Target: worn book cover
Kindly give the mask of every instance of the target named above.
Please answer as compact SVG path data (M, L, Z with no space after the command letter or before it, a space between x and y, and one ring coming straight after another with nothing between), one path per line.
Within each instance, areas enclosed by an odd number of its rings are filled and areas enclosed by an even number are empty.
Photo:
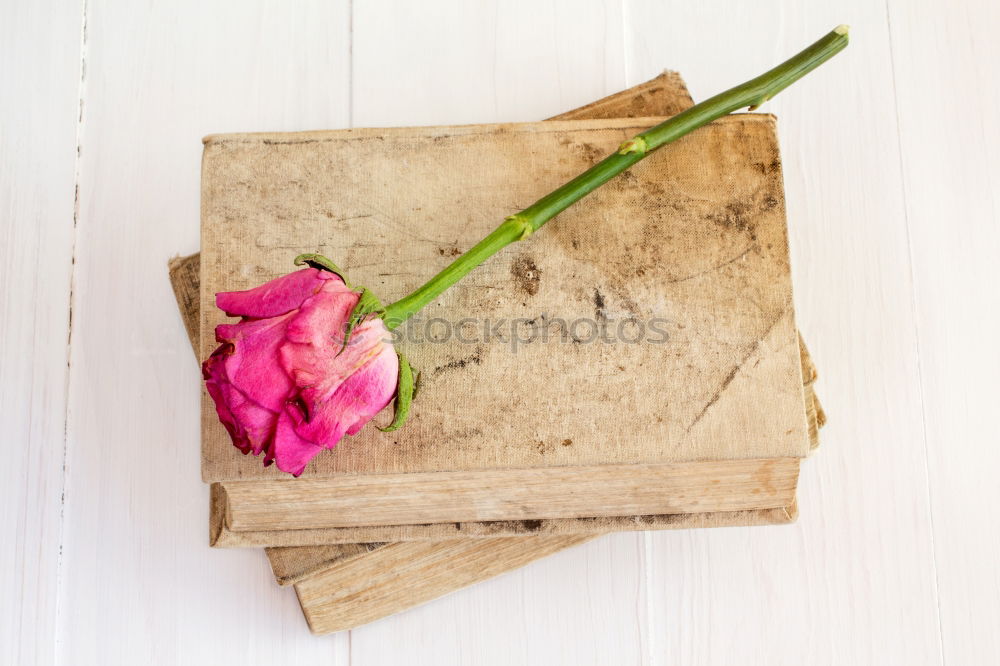
M406 326L400 345L423 375L419 401L405 430L387 434L370 427L319 458L295 481L234 452L206 397L203 424L204 473L208 480L226 480L227 522L238 529L306 528L295 505L309 497L309 520L333 527L771 508L790 503L799 459L809 448L792 301L777 141L773 116L748 114L726 117L667 147L559 217L538 234L499 255L429 308L428 317ZM404 294L488 231L483 211L511 212L569 178L657 118L506 125L225 136L207 138L203 177L202 356L216 345L209 332L225 318L211 305L216 291L248 288L288 269L281 263L303 250L337 256L355 281L384 294ZM523 160L546 167L524 169Z
M789 268L780 164L774 117L761 113L725 117L666 147L558 217L537 234L504 251L444 295L405 331L401 346L423 377L408 426L391 434L369 427L313 460L300 481L234 450L206 395L203 419L203 471L206 481L272 480L300 483L315 479L419 474L803 457L808 445ZM214 327L227 319L214 305L215 292L249 288L290 270L292 257L306 251L336 257L353 279L390 300L410 292L504 218L579 173L630 136L661 119L647 119L556 121L524 124L213 136L206 139L203 173L202 285L202 358L215 349Z

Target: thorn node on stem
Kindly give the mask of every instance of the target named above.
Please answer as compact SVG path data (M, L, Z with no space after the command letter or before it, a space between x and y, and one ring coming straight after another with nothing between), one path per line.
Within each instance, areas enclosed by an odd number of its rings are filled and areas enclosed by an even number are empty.
M532 224L521 216L515 214L507 217L505 221L518 229L519 233L516 240L520 241L525 239L532 235L534 228Z
M645 139L641 136L637 136L622 143L619 148L618 153L622 155L633 153L645 154L648 150L648 145Z

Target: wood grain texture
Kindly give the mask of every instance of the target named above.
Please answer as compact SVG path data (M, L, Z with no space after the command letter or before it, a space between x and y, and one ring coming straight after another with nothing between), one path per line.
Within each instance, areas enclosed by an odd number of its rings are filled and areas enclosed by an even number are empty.
M516 537L530 535L603 534L624 531L690 529L702 527L699 521L712 517L718 512L670 513L624 516L486 521L336 528L253 530L233 530L226 525L224 496L219 486L213 486L213 494L219 497L210 522L210 543L215 547L230 548L265 547L269 546L298 547L395 541L450 540L472 538ZM749 509L723 513L731 517L730 525L786 524L795 520L798 508L794 504L770 509Z
M559 114L628 87L625 75L624 28L621 2L615 0L597 0L582 6L571 0L559 0L545 6L523 1L507 3L469 3L458 0L438 0L420 5L400 0L378 0L353 6L353 126L372 127L513 122L532 122Z
M291 585L335 566L358 560L369 553L386 545L382 543L352 543L350 544L330 544L299 548L267 547L265 551L276 581L280 586Z
M524 529L518 531L511 529L503 538L517 539L524 557L529 555L534 543L539 545L538 558L551 554L550 544L559 541L561 537L572 536L596 537L615 532L644 529L696 529L741 526L780 525L794 522L798 515L797 505L770 509L630 517L632 525L624 525L621 520L593 519L595 530L583 530L567 525L565 521L549 521L555 527L547 530L544 521L524 521L517 524ZM278 584L285 585L297 583L335 566L341 570L341 575L348 575L347 567L359 566L359 570L368 570L370 564L361 561L371 551L403 542L384 543L351 543L293 547L271 547L265 548ZM438 545L435 556L445 566L448 551L466 552L468 540L496 539L485 533L473 537L449 535L439 539L416 539L412 541L432 541ZM442 589L442 594L470 584L467 578L465 583ZM437 579L445 586L449 580L445 577ZM233 533L230 538L237 538L246 533ZM479 579L484 580L496 574L492 573ZM407 582L403 580L399 584L406 586ZM526 534L537 541L525 538ZM542 523L538 530L535 523ZM324 530L315 530L321 535Z
M74 242L76 133L79 111L81 11L58 2L6 3L0 12L0 155L0 428L4 458L0 479L0 664L52 664L57 633L57 589L60 563L68 345L70 320L72 246Z
M302 479L290 484L281 480L220 483L225 508L225 520L229 530L299 530L347 527L558 518L632 516L778 508L792 504L800 465L797 457L689 463L580 466L540 469L510 469L491 472L442 472L417 475L382 475L357 478Z
M459 547L443 548L437 542L406 542L379 549L363 560L365 566L332 566L295 584L295 590L312 633L321 634L350 629L434 599L445 593L523 566L537 559L585 542L595 537L587 535L571 535L558 537L530 537L464 540Z
M1000 135L996 111L1000 106L1000 47L994 35L1000 23L1000 5L978 1L945 6L927 2L890 2L888 7L906 213L914 289L913 305L919 354L929 498L933 522L943 661L950 664L997 663L1000 653L1000 501L1000 449L996 426L996 380L1000 375L1000 297L996 296L1000 247ZM930 90L941 103L928 106L925 99Z

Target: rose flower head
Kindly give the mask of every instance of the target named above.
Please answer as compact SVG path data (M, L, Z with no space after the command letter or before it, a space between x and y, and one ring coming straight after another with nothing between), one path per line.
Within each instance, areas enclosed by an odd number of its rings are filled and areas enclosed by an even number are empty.
M246 291L217 293L216 305L228 315L241 317L239 322L216 327L217 350L203 363L203 377L218 414L237 448L244 453L263 454L265 466L275 462L280 470L298 476L322 449L333 449L345 434L354 435L392 400L399 384L401 366L405 366L406 382L412 384L409 366L393 349L390 334L378 312L381 307L368 290L350 288L334 265L318 255L304 255L295 261L309 266ZM406 411L397 409L397 418L388 429L399 427Z

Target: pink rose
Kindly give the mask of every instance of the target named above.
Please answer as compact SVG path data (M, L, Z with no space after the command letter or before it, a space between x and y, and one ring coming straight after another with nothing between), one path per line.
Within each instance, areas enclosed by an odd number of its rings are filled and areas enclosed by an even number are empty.
M400 364L382 319L374 316L355 326L345 347L345 327L360 297L335 273L311 267L278 278L248 291L218 293L216 305L229 315L242 317L238 323L218 325L215 336L222 345L203 363L203 375L220 419L243 454L265 452L264 465L276 462L279 469L297 476L322 449L333 449L345 433L354 435L395 397Z

